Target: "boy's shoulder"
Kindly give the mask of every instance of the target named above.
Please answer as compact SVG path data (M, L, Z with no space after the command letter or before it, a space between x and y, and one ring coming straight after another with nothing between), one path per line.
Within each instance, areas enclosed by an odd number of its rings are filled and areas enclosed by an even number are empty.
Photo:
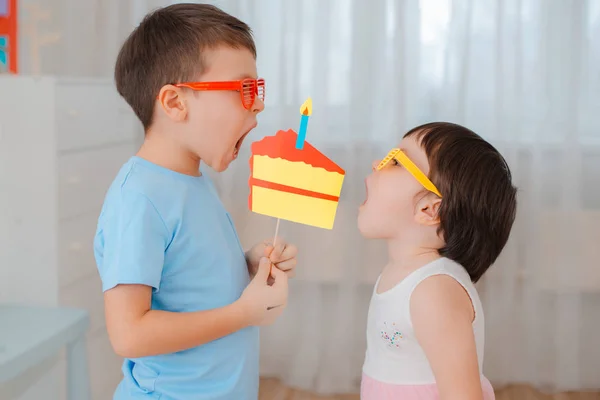
M194 203L194 208L211 206L220 201L213 185L207 176L195 177L181 174L164 168L144 159L133 156L121 168L112 183L105 198L104 209L121 209L125 207L136 207L143 203L149 203L158 213L164 219L182 214L190 202Z
M111 194L115 197L145 197L152 202L156 201L160 201L165 193L170 193L171 197L177 190L181 188L177 181L149 167L143 160L136 157L131 157L121 168L114 179L109 190L107 201Z
M162 173L158 168L151 168L154 164L134 156L129 159L120 169L109 188L105 198L103 207L106 211L109 209L120 209L130 207L137 207L145 202L149 203L162 215L165 208L163 205L169 203L173 206L178 202L177 199L183 197L186 186L166 174Z

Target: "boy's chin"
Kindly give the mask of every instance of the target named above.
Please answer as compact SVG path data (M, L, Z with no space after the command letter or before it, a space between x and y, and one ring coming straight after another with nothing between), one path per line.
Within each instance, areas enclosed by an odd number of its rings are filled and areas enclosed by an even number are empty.
M205 164L211 168L214 171L218 173L223 172L227 169L233 160L227 160L226 158L222 158L222 159L211 162L206 162L205 160Z
M219 173L222 172L224 172L229 167L230 163L231 162L226 162L219 164L217 168L214 168L212 169Z

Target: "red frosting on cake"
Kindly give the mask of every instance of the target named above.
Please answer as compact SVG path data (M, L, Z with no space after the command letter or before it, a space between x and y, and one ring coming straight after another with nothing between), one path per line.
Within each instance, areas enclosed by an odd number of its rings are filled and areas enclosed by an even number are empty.
M256 155L267 156L271 158L279 158L294 162L303 162L314 167L322 168L328 171L345 174L344 170L314 147L306 141L302 150L296 148L297 133L294 130L290 129L286 131L281 130L277 132L275 136L268 136L257 142L252 143L251 148L252 155Z

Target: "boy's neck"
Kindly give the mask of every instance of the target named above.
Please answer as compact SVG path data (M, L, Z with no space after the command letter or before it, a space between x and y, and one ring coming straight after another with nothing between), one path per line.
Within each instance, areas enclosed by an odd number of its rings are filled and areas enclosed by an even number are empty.
M193 176L201 176L199 169L200 165L200 158L195 155L164 135L160 135L149 131L146 134L145 140L136 155L153 163L176 172Z

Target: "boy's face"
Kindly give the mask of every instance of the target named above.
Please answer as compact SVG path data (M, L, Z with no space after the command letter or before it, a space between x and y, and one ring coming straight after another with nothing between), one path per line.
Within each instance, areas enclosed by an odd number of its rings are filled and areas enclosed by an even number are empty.
M183 93L188 109L185 128L181 140L186 149L198 157L206 164L218 172L224 171L236 157L245 137L257 124L257 114L264 109L264 104L257 96L253 105L248 110L243 106L240 93L236 91L195 91L186 88ZM221 46L212 50L204 51L204 59L207 67L204 73L197 81L204 82L211 82L232 81L248 78L257 79L256 61L251 52L244 48L237 49Z

